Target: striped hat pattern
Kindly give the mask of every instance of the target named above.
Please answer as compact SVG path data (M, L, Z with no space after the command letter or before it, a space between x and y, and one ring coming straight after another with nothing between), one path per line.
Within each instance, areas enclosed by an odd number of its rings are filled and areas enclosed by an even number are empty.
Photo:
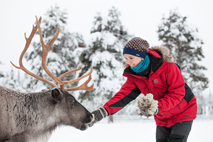
M123 54L129 54L140 57L145 58L146 54L147 52L148 54L149 48L149 43L145 40L144 40L139 37L135 37L133 38L129 41L126 44L123 50Z

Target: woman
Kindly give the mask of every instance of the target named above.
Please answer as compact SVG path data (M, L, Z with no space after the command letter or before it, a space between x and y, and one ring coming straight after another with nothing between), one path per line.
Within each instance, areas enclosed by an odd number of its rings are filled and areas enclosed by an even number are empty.
M173 57L170 53L169 49L165 47L154 47L149 50L149 45L147 41L142 39L138 37L136 37L128 41L123 50L123 54L126 59L128 65L124 71L123 76L127 77L126 82L122 86L120 90L102 107L92 113L94 117L93 124L99 121L103 118L107 116L111 115L117 112L130 102L135 99L141 93L145 95L149 93L153 94L154 100L158 100L158 106L152 114L153 115L157 125L156 132L156 141L159 142L186 142L192 125L193 120L196 118L197 110L197 106L196 99L194 95L191 90L185 82L182 75L180 70L177 65L173 61ZM147 116L151 116L142 111L141 114Z

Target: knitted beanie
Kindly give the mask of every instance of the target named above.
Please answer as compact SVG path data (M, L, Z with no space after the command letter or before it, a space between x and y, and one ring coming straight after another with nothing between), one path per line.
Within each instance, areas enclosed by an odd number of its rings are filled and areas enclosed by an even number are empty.
M123 54L129 54L139 57L145 58L146 54L147 52L148 54L149 48L149 43L145 40L144 40L139 37L135 37L133 38L129 41L128 41L123 49Z

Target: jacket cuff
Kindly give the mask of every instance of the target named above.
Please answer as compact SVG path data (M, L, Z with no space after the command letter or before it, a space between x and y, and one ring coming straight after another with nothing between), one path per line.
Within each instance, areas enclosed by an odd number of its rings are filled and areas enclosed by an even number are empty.
M104 108L106 110L107 114L107 116L111 115L111 112L109 107L105 106L101 107Z

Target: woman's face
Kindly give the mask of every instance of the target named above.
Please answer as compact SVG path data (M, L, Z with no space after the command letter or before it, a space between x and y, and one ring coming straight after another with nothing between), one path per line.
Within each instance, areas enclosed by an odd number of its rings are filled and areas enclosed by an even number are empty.
M133 68L137 66L143 59L143 58L128 54L124 54L125 60L126 58L126 63L129 65Z

